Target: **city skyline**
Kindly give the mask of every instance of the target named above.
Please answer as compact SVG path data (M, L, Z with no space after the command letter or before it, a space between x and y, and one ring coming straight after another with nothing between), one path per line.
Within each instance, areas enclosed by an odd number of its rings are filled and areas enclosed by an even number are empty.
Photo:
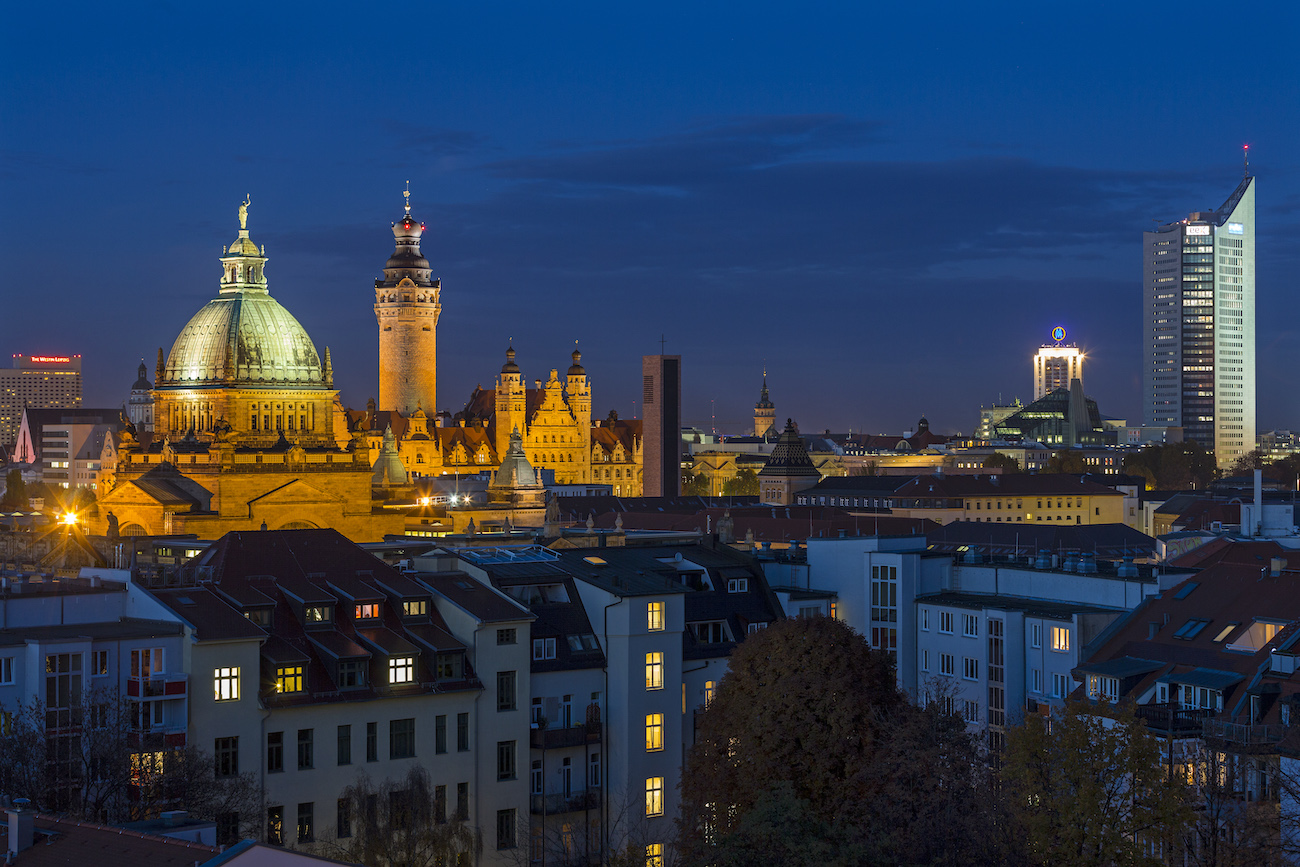
M6 52L0 224L18 255L8 265L0 351L84 355L87 405L124 403L140 357L148 364L216 288L237 205L250 194L249 225L266 248L271 292L296 314L322 354L328 344L344 401L357 408L378 395L373 280L382 275L407 180L433 277L442 278L439 409L460 410L476 384L490 385L509 341L533 376L566 366L575 339L598 380L596 414L639 415L639 355L681 354L684 421L742 434L751 425L764 367L779 423L792 416L806 429L903 431L924 413L938 432L974 430L980 406L1032 395L1029 359L1056 324L1088 353L1088 392L1108 415L1141 420L1143 229L1216 207L1241 176L1240 145L1252 144L1252 170L1263 182L1258 219L1258 430L1300 427L1286 372L1300 362L1297 303L1286 290L1297 247L1296 72L1285 65L1284 35L1296 13L1280 11L1231 80L1199 75L1177 62L1218 38L1211 24L1138 12L1127 32L1043 10L1003 16L954 12L921 32L908 14L831 10L815 21L663 9L658 19L522 9L500 30L483 11L411 12L410 30L437 36L427 54L393 41L389 21L350 15L346 36L334 9L307 23L280 9L259 13L257 25L206 20L196 9L107 14L90 8L58 28L39 10L21 10ZM1155 69L1183 69L1189 85L1168 90L1154 111L1141 92ZM45 41L15 39L22 32L60 32L60 64L38 63ZM1189 138L1185 123L1189 106L1215 119L1213 132Z

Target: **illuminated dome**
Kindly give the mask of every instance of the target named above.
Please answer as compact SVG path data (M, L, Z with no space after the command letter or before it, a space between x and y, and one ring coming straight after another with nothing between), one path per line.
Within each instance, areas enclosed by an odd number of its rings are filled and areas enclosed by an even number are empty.
M269 294L263 268L268 259L250 239L247 228L241 228L238 238L222 258L223 274L218 296L196 313L182 330L173 344L156 388L185 388L233 385L313 385L327 388L320 358L310 338L298 321Z

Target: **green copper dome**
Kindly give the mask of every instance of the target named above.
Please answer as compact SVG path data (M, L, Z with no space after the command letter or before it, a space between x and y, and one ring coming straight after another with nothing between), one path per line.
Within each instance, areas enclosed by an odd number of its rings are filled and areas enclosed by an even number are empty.
M174 342L163 370L156 383L156 388L186 388L240 385L274 385L327 387L320 358L308 334L294 317L269 294L263 269L267 260L250 238L244 225L248 203L241 206L241 229L237 241L222 258L223 274L218 295L192 317Z

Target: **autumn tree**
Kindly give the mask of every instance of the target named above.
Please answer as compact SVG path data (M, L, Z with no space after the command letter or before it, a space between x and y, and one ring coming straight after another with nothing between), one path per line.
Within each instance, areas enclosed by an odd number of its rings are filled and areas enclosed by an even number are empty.
M994 452L985 458L981 465L984 469L1001 469L1006 473L1010 474L1022 472L1022 468L1018 460L1011 456L998 452Z
M1136 453L1125 457L1123 463L1124 472L1133 475L1141 475L1147 479L1150 486L1158 489L1175 490L1194 488L1202 489L1207 487L1219 476L1214 456L1192 440L1177 443L1149 444Z
M483 845L481 832L467 824L466 817L457 813L449 815L445 791L437 792L427 769L415 764L402 779L372 780L363 770L343 793L340 817L346 815L349 828L334 828L337 842L321 848L321 853L373 867L434 867L478 858ZM514 829L516 847L527 847L526 817L518 817Z
M1091 471L1082 453L1074 450L1062 450L1054 453L1044 467L1044 473L1057 473L1082 474Z
M989 823L971 819L987 804L972 782L981 764L961 722L935 704L918 709L897 689L893 657L870 647L862 635L830 617L782 620L751 636L736 649L711 705L701 718L696 744L689 752L684 769L678 843L685 864L716 864L733 845L743 852L758 851L780 833L782 824L772 822L783 806L792 809L786 830L835 828L838 852L857 852L869 861L917 863L917 852L929 863L999 860L981 849Z
M1185 785L1172 779L1161 761L1160 745L1141 720L1125 712L1105 716L1104 709L1081 703L1070 703L1050 720L1034 714L1009 732L1002 777L1015 828L1029 848L1033 861L1058 867L1139 867L1160 865L1162 848L1178 842L1191 817Z
M697 474L693 473L688 470L683 470L681 479L682 487L682 494L685 496L709 496L709 485L707 477L702 473Z

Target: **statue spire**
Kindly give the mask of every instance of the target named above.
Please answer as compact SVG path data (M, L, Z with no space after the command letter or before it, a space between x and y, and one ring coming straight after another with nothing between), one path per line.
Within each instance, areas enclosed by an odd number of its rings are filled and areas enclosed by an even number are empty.
M404 200L405 213L409 216L411 211L410 200L409 179L406 182L406 189L403 194Z
M247 226L247 220L248 208L251 203L251 196L246 193L246 199L239 205L238 213L241 230L246 230Z

